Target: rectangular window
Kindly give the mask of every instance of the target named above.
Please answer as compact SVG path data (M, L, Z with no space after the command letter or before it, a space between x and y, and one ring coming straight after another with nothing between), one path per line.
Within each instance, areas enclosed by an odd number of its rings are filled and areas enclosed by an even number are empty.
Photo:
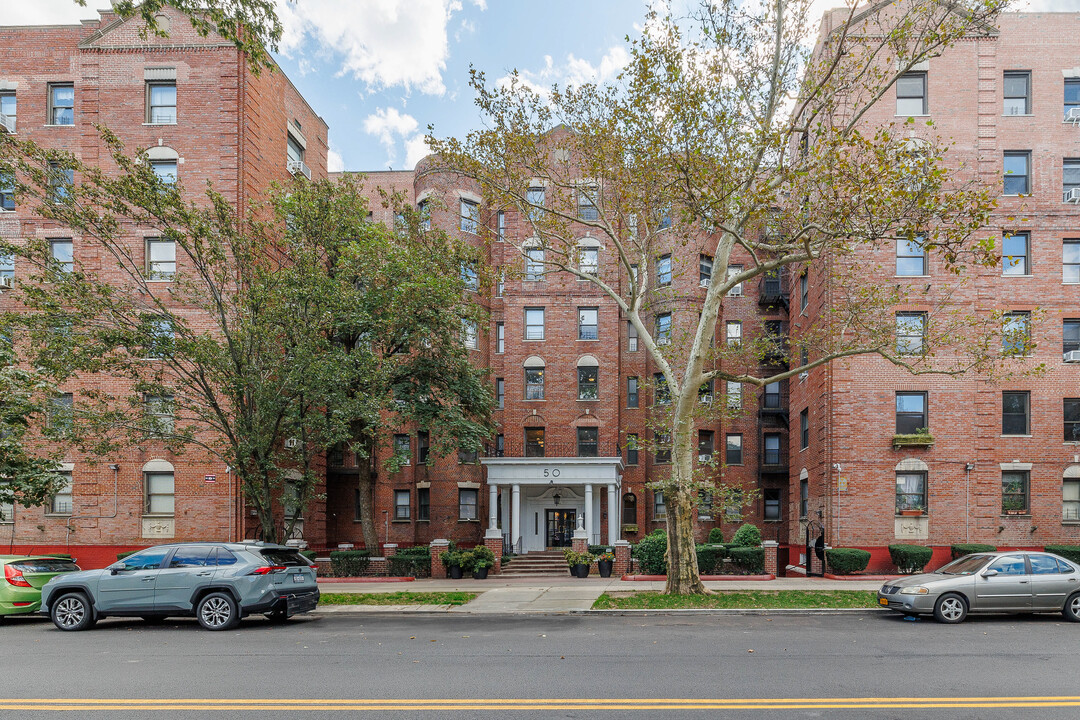
M580 272L588 275L595 276L598 274L599 266L599 249L596 247L578 247L578 268ZM583 280L581 277L577 280Z
M506 217L504 211L501 210L497 212L497 239L504 242L506 234Z
M0 125L3 125L9 133L13 134L16 132L17 118L17 98L15 92L0 92L0 117Z
M699 461L704 462L711 461L714 451L714 431L710 430L699 430L698 445L698 457Z
M158 437L173 434L175 424L173 407L174 397L170 395L155 396L147 394L144 398L144 412L148 424L149 436Z
M305 148L291 133L287 131L286 139L287 143L286 147L287 165L298 164L302 163L305 158Z
M592 308L578 308L578 340L598 340L598 308Z
M742 516L742 508L744 503L742 490L737 488L732 490L730 497L724 508L725 521L730 522L735 522L741 520Z
M896 314L896 351L898 355L920 355L924 352L927 321L927 314L923 312L901 312Z
M505 324L502 322L496 322L496 346L495 353L501 354L505 352Z
M418 488L417 493L418 508L417 521L430 521L430 488Z
M1004 156L1004 195L1025 195L1030 194L1030 163L1031 155L1030 151L1005 151Z
M1003 317L1003 337L1002 344L1003 352L1007 355L1026 355L1031 347L1030 324L1030 312L1007 312Z
M394 490L394 520L410 520L411 512L410 490Z
M525 428L525 457L545 457L545 428Z
M708 287L710 283L713 269L713 259L711 255L699 254L699 285L702 287Z
M146 238L146 264L147 280L173 280L176 270L176 262L175 241L160 238Z
M1030 242L1030 233L1023 232L1012 235L1004 235L1003 240L1002 263L1003 275L1031 275Z
M14 522L14 503L9 501L0 501L0 525L5 524L10 524Z
M48 507L49 514L68 515L72 514L73 506L73 480L71 471L63 471L56 473L63 478L63 483L51 497Z
M628 352L637 352L639 347L638 340L638 334L636 326L632 322L628 321L627 323L628 327Z
M655 335L655 340L657 345L665 345L669 344L671 340L672 318L671 313L661 313L656 316Z
M781 510L781 489L767 488L763 490L764 513L763 518L766 521L779 521L782 519Z
M800 295L800 310L806 310L808 306L809 292L808 274L805 272L799 277Z
M928 115L927 82L927 72L909 72L902 75L896 82L896 116L907 116Z
M15 195L14 196L16 184L12 174L0 173L0 211L10 212L16 210Z
M1080 239L1065 239L1063 242L1063 283L1080 283Z
M728 265L726 272L726 281L729 281L741 274L745 268L740 264L736 264L734 265ZM743 292L743 287L741 282L729 288L727 295L729 297L733 297L742 296Z
M177 120L177 95L175 82L149 82L147 86L147 113L146 122L150 124L175 124Z
M1002 435L1030 435L1030 392L1002 392Z
M657 273L657 282L658 286L670 286L672 279L672 259L670 254L666 254L658 257L656 261Z
M577 207L578 218L587 222L595 222L599 219L598 210L596 205L597 187L586 186L578 189L577 191L578 209Z
M525 400L544 400L544 394L545 368L526 368L524 372L525 376Z
M1065 158L1063 161L1063 198L1064 202L1080 203L1080 159L1075 159Z
M638 450L638 434L628 434L626 443L627 457L627 465L638 465L639 461Z
M539 221L544 213L542 209L546 206L545 197L545 187L531 187L527 189L526 200L529 206L528 212L528 216L531 221Z
M777 382L767 383L764 388L763 393L763 407L767 409L776 410L782 409L782 389L781 384L778 380Z
M409 435L405 434L395 434L393 437L393 443L394 455L400 461L402 465L407 465L411 464L411 439Z
M467 291L476 292L478 291L478 277L476 269L467 263L462 263L460 269L461 278Z
M763 437L763 465L770 466L777 466L782 465L781 440L781 435L774 433L766 433Z
M655 455L655 463L660 464L667 464L671 462L671 439L669 434L658 434L654 433Z
M799 508L800 518L804 518L808 515L809 493L809 486L808 479L800 479L800 504Z
M503 378L496 378L496 391L497 409L504 409L505 405L505 384Z
M662 373L654 373L654 386L655 404L667 404L671 402L671 396L666 379Z
M495 444L495 457L505 457L505 439L504 435L500 433L496 435Z
M1065 398L1063 402L1064 436L1064 442L1080 442L1080 399L1076 398Z
M698 490L698 518L702 520L711 520L713 512L713 494L704 490Z
M431 231L431 213L429 204L427 200L422 200L417 204L417 208L420 220L420 228L425 231Z
M698 401L707 404L713 402L714 380L710 379L701 385L698 390Z
M928 429L927 392L897 392L895 398L896 434L916 434L919 430Z
M478 520L478 489L461 488L459 491L459 520Z
M458 464L470 464L474 465L478 463L479 455L477 450L471 450L463 448L459 448L458 453Z
M632 409L639 407L639 382L637 377L627 377L627 408Z
M55 202L61 202L69 197L71 189L74 185L74 169L61 167L59 163L53 162L49 162L48 169L48 194L50 199Z
M809 447L810 439L810 434L808 412L808 407L800 412L800 445L801 449L806 449Z
M741 346L742 334L742 325L741 321L728 321L726 324L726 343L728 347L737 348Z
M577 428L577 457L598 457L598 428L593 427L589 428Z
M1004 115L1030 115L1031 91L1031 71L1006 71L1003 78L1004 96L1004 106L1003 111Z
M0 254L0 278L14 278L15 265L14 256L9 254Z
M479 349L478 334L477 324L470 320L462 319L462 331L463 343L466 348L473 350Z
M896 276L927 276L927 254L924 247L924 239L921 235L910 239L898 239L896 253Z
M417 430L417 464L422 465L427 464L429 452L430 442L428 431L422 430Z
M1074 522L1080 521L1080 479L1074 478L1063 478L1063 491L1062 520Z
M145 496L144 515L163 515L170 516L175 514L174 477L173 472L146 472L145 477Z
M543 340L545 336L545 308L525 308L524 312L525 328L525 340Z
M504 296L505 290L505 273L501 267L496 267L496 280L495 297L500 298Z
M1073 119L1080 114L1080 79L1073 78L1064 80L1064 115L1065 119Z
M653 516L654 520L666 520L666 506L664 500L663 492L655 489L653 492L654 505Z
M741 383L730 381L726 381L726 388L727 404L729 409L737 410L742 408L742 402Z
M725 441L725 461L727 465L743 465L743 438L742 434L727 434Z
M463 199L460 199L460 230L467 233L476 234L478 230L479 214L479 205L475 202Z
M897 472L896 477L896 513L900 514L905 511L920 511L925 513L927 509L927 477L925 473L919 472Z
M1003 471L1002 476L1002 513L1006 515L1025 515L1029 513L1029 471Z
M74 84L49 84L48 88L49 96L49 116L48 124L68 126L74 125Z
M73 421L73 393L63 393L52 398L50 410L48 418L48 427L60 434L64 434L68 432L72 429Z
M165 185L175 185L178 175L178 160L154 160L150 162L151 169L158 180Z
M1075 351L1080 351L1080 319L1068 319L1063 321L1063 353ZM0 269L0 275L2 275L2 269Z
M71 273L74 269L73 240L64 238L66 239L54 239L49 241L51 250L51 257L62 272Z
M598 400L598 366L583 366L578 368L578 400Z

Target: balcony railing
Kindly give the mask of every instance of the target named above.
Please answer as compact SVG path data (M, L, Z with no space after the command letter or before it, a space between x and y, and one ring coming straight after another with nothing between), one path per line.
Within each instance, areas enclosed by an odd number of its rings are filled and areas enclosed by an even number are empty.
M622 457L622 448L616 443L578 443L574 441L555 441L545 440L543 444L531 443L527 444L523 442L517 443L505 442L501 448L492 443L485 446L483 457L493 458L497 457L520 458L538 457L555 458L590 457Z
M764 306L783 306L786 310L789 306L789 294L782 277L778 274L770 274L762 278L759 283L759 305Z

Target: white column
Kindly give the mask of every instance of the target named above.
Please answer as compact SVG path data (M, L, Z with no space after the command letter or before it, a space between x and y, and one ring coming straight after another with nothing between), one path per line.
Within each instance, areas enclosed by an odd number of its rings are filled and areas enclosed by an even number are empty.
M584 529L588 538L588 543L593 544L593 489L591 483L584 486L585 493L584 524Z
M501 538L501 533L498 527L498 485L489 485L489 526L485 538Z
M613 545L619 538L619 531L621 523L621 510L618 501L615 484L608 484L607 489L608 519L608 537L607 541L609 545Z
M517 548L521 538L521 521L520 514L521 510L520 497L520 485L515 483L512 487L511 522L511 540L517 549L524 553L524 547Z

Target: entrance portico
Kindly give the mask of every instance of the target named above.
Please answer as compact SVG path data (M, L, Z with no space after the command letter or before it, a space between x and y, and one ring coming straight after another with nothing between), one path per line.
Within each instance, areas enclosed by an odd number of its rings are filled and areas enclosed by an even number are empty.
M578 517L582 517L589 544L614 544L619 538L618 507L623 465L620 457L599 457L521 458L495 457L482 459L482 463L487 469L487 482L489 489L489 523L486 538L508 536L516 554L544 550L550 547L568 547ZM601 497L605 493L608 520L606 538L601 536ZM509 519L509 528L499 529L500 505L502 518Z

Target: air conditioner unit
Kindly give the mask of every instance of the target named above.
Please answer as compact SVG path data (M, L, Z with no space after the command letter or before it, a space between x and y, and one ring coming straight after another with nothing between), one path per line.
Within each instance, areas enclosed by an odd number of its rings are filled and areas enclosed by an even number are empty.
M1064 193L1064 202L1069 203L1076 204L1080 204L1080 188L1072 188Z
M701 279L699 282L699 287L704 288L708 288L710 284L711 278L704 278L706 279Z
M670 338L662 337L656 340L655 344L658 346L664 346L669 345L671 341Z
M727 295L730 297L741 297L743 293L742 292L742 285L740 284L733 287L728 291Z
M711 461L713 455L707 454L699 454L698 459L699 462L704 463Z
M808 371L801 371L798 376L800 380L805 380L807 379L809 375Z
M300 446L300 441L296 438L287 438L284 442L284 447L287 449L294 449Z
M714 397L710 394L701 395L699 399L701 403L712 403Z
M13 288L13 278L4 276L0 276L0 290L9 289Z
M0 112L0 130L6 131L7 133L14 134L15 132L15 118Z
M303 161L297 160L289 160L287 163L287 169L292 175L303 174L307 179L311 180L311 172L309 167Z
M1065 118L1065 122L1067 122L1080 125L1080 107L1072 107L1066 114Z
M1072 350L1074 351L1065 352L1063 355L1063 361L1066 363L1080 363L1080 350Z

